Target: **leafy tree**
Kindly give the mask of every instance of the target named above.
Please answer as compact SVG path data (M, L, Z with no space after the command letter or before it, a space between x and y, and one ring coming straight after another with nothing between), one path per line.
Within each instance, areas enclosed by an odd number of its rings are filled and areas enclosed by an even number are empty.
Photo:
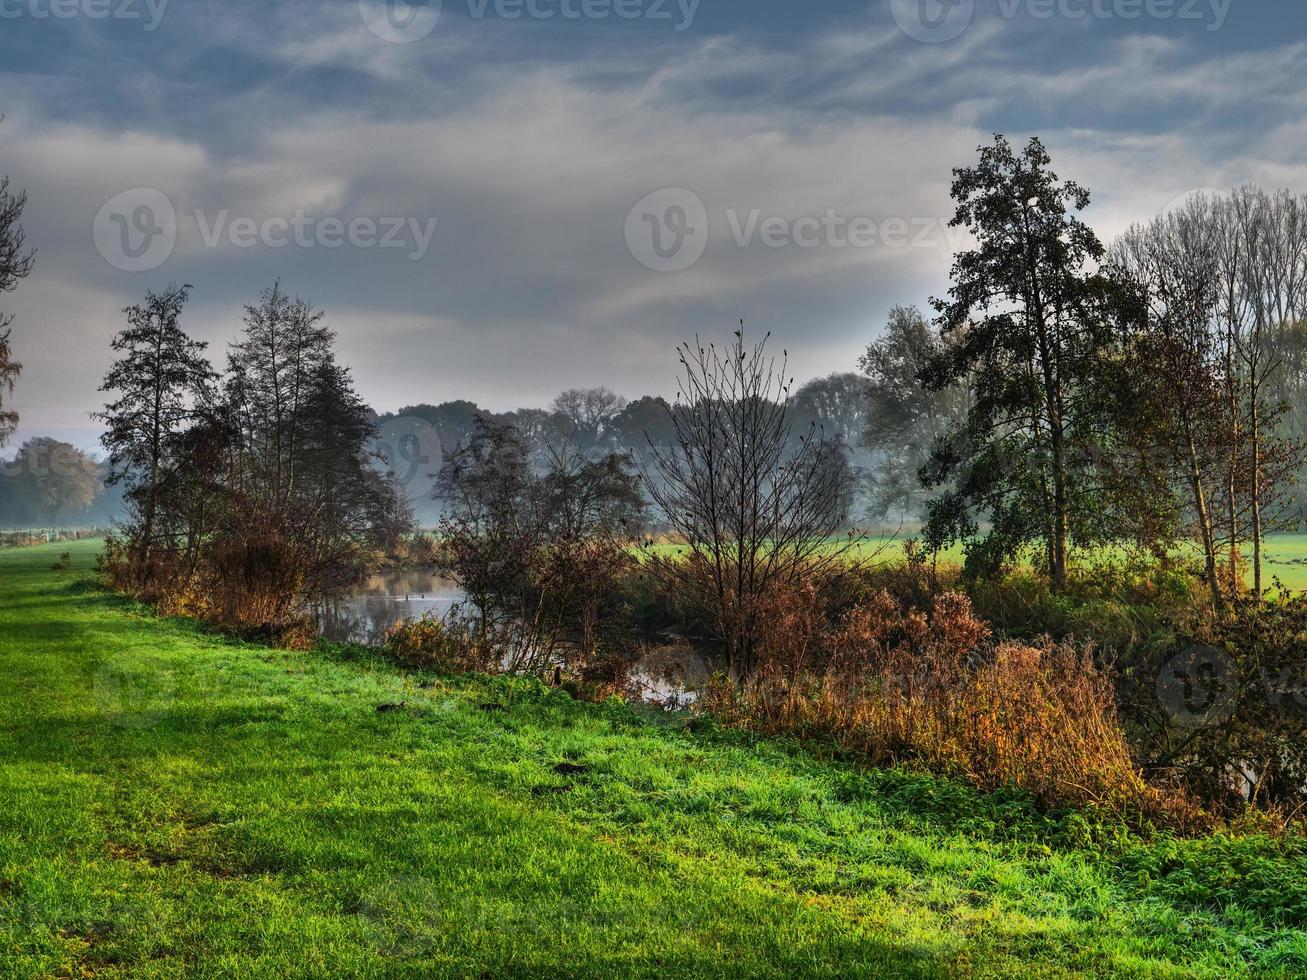
M927 544L937 548L959 539L966 541L968 567L974 571L992 570L1034 545L1041 545L1052 587L1061 590L1067 581L1069 547L1074 536L1088 542L1101 536L1102 504L1092 472L1098 425L1084 379L1091 378L1104 331L1101 282L1085 270L1105 253L1095 234L1073 214L1089 205L1089 192L1074 182L1061 182L1050 169L1051 159L1037 138L1018 154L1000 134L991 146L981 148L978 165L956 170L951 193L958 206L951 225L967 228L978 244L955 257L949 298L934 301L946 345L926 368L922 379L936 393L965 380L975 395L964 425L938 448L927 470L927 483L944 491L930 503L926 533ZM981 536L981 520L990 525Z
M8 176L0 178L0 293L6 293L15 289L18 283L29 275L33 265L35 252L26 249L24 232L20 220L27 201L26 192L10 192ZM0 313L0 392L11 395L21 370L21 364L14 359L10 344L10 327L13 318L11 314ZM16 430L18 418L14 411L2 409L4 400L0 399L0 447Z
M451 451L462 445L472 432L476 419L486 413L473 402L462 400L443 402L439 405L421 404L404 407L392 415L383 416L379 421L383 423L391 418L412 417L425 421L436 430L443 450Z
M107 426L101 442L109 454L110 484L126 483L128 501L141 517L132 537L136 561L144 568L156 543L160 502L164 484L180 460L170 452L177 437L197 418L211 397L214 374L204 354L207 345L193 340L180 327L180 317L192 287L185 285L159 293L147 292L145 303L124 310L129 326L114 337L111 346L118 355L99 389L114 397L96 417Z
M538 670L551 665L563 644L574 643L586 658L623 644L628 615L617 586L632 564L627 545L638 532L643 500L628 458L614 453L598 458L566 447L553 453L542 470L532 465L528 446L520 431L500 419L480 417L468 442L446 458L437 489L447 509L439 531L453 574L476 608L482 636L506 648L509 670Z
M227 397L247 450L243 478L249 492L278 506L291 500L297 493L297 468L304 459L303 448L317 422L309 404L318 393L314 386L325 379L322 372L330 365L334 335L323 323L324 314L302 300L289 298L276 282L263 293L258 303L246 306L243 335L229 349Z
M70 444L46 437L27 440L19 449L12 466L22 485L21 494L29 500L34 512L53 525L64 519L85 511L93 504L103 488L99 464Z
M373 416L356 393L348 371L334 360L334 333L325 325L324 314L302 299L291 299L276 283L264 291L258 303L246 307L243 335L231 345L226 383L226 410L237 438L227 490L238 503L221 535L233 554L264 555L285 570L298 595L282 596L286 600L326 594L350 583L360 571L368 549L381 547L410 528L401 527L404 510L397 508L393 488L375 466L369 446L375 435ZM273 548L284 553L280 559L271 554Z
M919 378L933 359L941 355L946 344L938 331L917 308L897 306L891 310L884 335L870 344L858 363L864 377L865 409L861 445L876 454L868 476L871 516L884 517L896 512L902 518L922 515L928 499L920 474L931 458L933 446L962 428L971 404L970 390L964 380L936 391L922 385Z

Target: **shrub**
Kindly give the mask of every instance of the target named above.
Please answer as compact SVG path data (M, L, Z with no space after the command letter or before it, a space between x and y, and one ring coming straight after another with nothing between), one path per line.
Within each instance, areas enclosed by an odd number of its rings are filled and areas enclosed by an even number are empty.
M1228 812L1236 814L1252 803L1271 813L1301 816L1307 809L1307 595L1297 594L1260 602L1249 596L1236 601L1224 618L1194 613L1180 621L1174 645L1156 652L1137 678L1139 689L1135 712L1155 767Z
M450 622L430 616L398 622L385 632L383 640L384 649L400 664L411 669L431 669L444 673L493 672L497 664L486 643L480 642L457 618Z
M968 598L953 591L937 596L927 611L905 606L884 590L830 618L824 597L808 582L769 594L760 670L738 686L719 683L706 692L704 704L733 722L765 731L829 740L878 764L912 763L960 775L980 788L1019 787L1047 805L1095 805L1171 823L1192 823L1198 813L1174 795L1148 785L1131 759L1128 743L1117 722L1113 686L1087 650L1065 645L992 642L990 627L976 616Z

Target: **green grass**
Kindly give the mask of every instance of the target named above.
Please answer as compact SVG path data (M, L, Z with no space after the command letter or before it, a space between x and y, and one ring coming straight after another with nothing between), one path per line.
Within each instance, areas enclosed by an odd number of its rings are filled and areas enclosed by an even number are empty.
M1307 959L1307 852L1300 843L1259 839L1141 840L1078 815L1043 816L1018 795L980 795L947 780L902 772L862 771L782 746L612 704L590 707L531 681L416 679L356 651L289 653L229 642L181 622L164 620L78 581L92 564L93 546L73 545L74 572L50 571L63 545L0 553L0 976L195 977L567 976L1302 975ZM590 767L569 776L553 770L564 761Z
M1272 577L1278 578L1285 588L1294 591L1307 590L1307 534L1273 534L1264 539L1264 572L1269 588ZM909 529L894 535L872 534L853 548L851 553L859 558L873 563L902 561L903 555L903 541L919 535L917 531ZM961 564L965 556L962 545L955 545L942 552L940 558L943 563ZM657 545L651 551L667 556L673 556L684 550L678 545ZM1112 557L1113 549L1105 549L1098 553L1100 557ZM1244 557L1249 559L1250 553L1245 549Z

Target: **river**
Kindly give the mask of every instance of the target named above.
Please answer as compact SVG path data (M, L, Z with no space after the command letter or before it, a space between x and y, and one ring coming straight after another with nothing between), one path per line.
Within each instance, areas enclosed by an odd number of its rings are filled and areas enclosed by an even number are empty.
M318 610L319 631L323 637L336 642L378 645L390 627L401 621L426 615L444 617L467 596L454 581L429 570L408 570L374 574L350 592L327 601ZM688 704L694 700L696 692L718 667L687 643L672 641L650 646L632 676L648 701L669 706Z

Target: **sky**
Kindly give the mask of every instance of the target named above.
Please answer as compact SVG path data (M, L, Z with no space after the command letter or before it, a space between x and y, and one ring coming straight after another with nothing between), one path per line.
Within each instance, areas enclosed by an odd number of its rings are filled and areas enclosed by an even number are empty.
M14 317L12 344L25 369L11 404L23 419L15 440L50 434L92 449L99 392L124 307L175 282L195 287L183 324L221 363L246 305L274 281L325 310L362 396L380 412L465 397L494 410L546 405L560 389L604 384L627 396L674 393L678 341L727 339L741 318L752 335L770 331L799 379L852 369L894 304L922 304L947 291L951 254L964 240L948 227L950 174L996 133L1044 139L1058 174L1092 190L1088 220L1105 241L1191 192L1252 182L1307 192L1307 3L1250 0L423 0L0 0L0 171L30 195L23 226L38 252L33 275L0 302Z

